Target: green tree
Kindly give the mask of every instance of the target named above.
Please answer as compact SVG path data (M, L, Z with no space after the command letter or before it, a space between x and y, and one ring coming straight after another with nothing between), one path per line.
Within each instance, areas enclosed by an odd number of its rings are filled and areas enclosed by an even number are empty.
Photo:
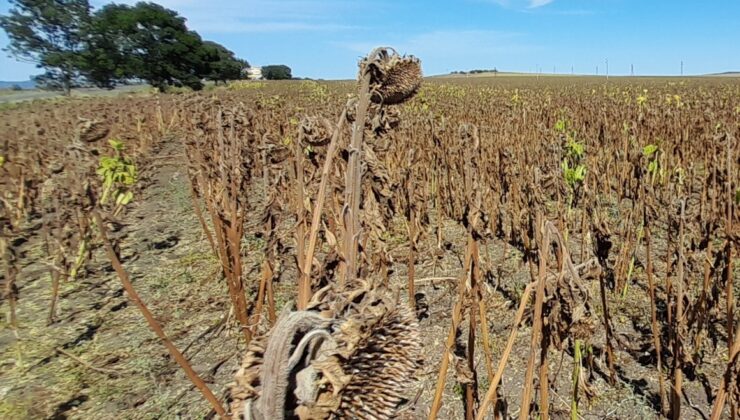
M46 87L63 90L67 96L79 80L79 69L82 63L82 52L85 47L84 38L85 30L90 18L90 6L87 0L8 0L11 6L8 15L0 16L0 25L6 32L10 41L6 51L19 60L36 63L39 68L45 69L45 73L37 78L37 82Z
M84 72L86 76L99 86L107 86L122 80L134 78L144 80L161 91L165 91L168 86L187 86L198 91L202 86L202 79L208 75L210 70L209 52L198 34L187 29L184 18L173 11L154 3L139 2L134 6L111 4L104 7L94 15L87 56L87 67Z
M283 65L270 65L262 67L262 75L265 79L272 80L276 80L291 79L292 77L291 70L289 66Z
M83 56L81 72L88 81L99 87L113 89L116 84L135 77L135 70L140 64L127 55L127 51L133 47L124 32L123 28L132 24L131 20L132 16L128 12L129 7L110 4L94 14L86 30L86 47L83 52Z
M244 60L238 59L232 51L217 43L210 41L203 41L204 52L208 55L206 59L208 61L209 71L207 78L216 82L225 82L229 80L237 80L242 78L242 71L250 65Z

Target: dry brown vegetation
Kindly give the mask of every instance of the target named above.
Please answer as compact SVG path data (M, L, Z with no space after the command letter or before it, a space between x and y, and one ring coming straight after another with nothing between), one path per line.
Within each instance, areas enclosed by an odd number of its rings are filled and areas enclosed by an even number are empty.
M737 321L740 178L740 83L730 79L620 79L495 77L428 80L419 87L417 62L378 50L362 61L358 82L241 83L207 93L127 97L27 104L0 113L2 290L3 330L0 334L0 417L188 418L245 413L270 418L371 418L733 418L739 402L740 338ZM117 165L115 175L135 167L135 183L120 177L108 186L100 170L103 156ZM141 313L156 336L147 335Z

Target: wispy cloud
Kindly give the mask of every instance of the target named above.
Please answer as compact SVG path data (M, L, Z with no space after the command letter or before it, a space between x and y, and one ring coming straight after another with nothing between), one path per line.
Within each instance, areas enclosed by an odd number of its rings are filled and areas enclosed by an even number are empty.
M329 32L350 30L359 28L355 26L330 23L315 23L303 21L277 21L273 22L257 21L245 21L237 19L215 19L208 18L194 20L191 25L195 27L200 31L210 33L230 34L249 33L271 33L278 32L282 33L299 32Z
M355 26L344 24L343 17L357 12L362 6L363 2L345 2L337 0L221 0L217 1L189 0L157 0L163 6L174 10L187 19L188 27L201 32L218 34L278 32L337 31L355 29ZM108 0L92 0L93 7L101 7L106 4ZM116 2L133 5L141 0L119 0Z
M494 3L507 8L516 9L536 9L547 5L553 2L555 0L486 0L489 2Z
M546 5L550 3L554 0L529 0L529 4L528 8L532 9L534 8L538 8Z
M560 9L556 7L543 7L554 3L555 0L478 0L479 2L492 3L504 8L523 13L556 15L563 16L588 16L596 14L596 12L592 10L582 9Z
M528 9L522 10L523 13L534 14L548 15L561 16L592 16L598 14L598 12L593 10L579 9L570 9L560 10L552 8L546 8L544 9Z

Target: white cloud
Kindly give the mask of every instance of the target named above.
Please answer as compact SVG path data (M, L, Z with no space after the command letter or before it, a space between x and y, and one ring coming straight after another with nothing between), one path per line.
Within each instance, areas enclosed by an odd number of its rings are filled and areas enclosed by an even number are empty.
M552 2L554 0L529 0L529 4L528 8L532 9L534 8L538 8L546 5Z
M534 9L542 7L547 5L553 2L555 0L486 0L499 5L508 8L521 10L522 9Z

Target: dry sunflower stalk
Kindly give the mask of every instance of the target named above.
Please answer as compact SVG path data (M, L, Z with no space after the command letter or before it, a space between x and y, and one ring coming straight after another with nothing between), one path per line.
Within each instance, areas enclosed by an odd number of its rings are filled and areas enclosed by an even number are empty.
M360 244L363 240L360 210L362 198L362 182L365 136L377 140L397 126L397 115L393 112L386 112L384 106L402 103L412 98L419 88L422 81L420 61L412 56L406 57L400 56L395 50L388 48L377 48L359 63L359 94L354 113L349 113L348 120L354 121L350 145L348 149L349 155L346 174L343 219L347 240L344 241L344 256L347 263L346 280L349 284L358 277L360 261Z
M414 95L421 82L421 69L418 59L400 56L394 51L379 47L360 63L360 85L358 101L351 104L348 120L354 122L348 160L345 190L345 233L342 237L350 274L345 281L334 282L317 292L304 310L283 313L268 335L251 343L233 388L231 410L235 418L258 419L299 418L304 419L349 418L396 419L409 399L416 371L421 365L421 341L414 311L399 302L398 293L391 293L381 282L368 278L366 267L369 258L359 258L359 240L364 227L374 239L382 228L368 222L368 217L383 220L378 204L389 197L389 176L370 144L362 142L365 136L379 138L395 126L383 106L401 103ZM334 143L331 126L327 120L306 118L300 125L300 137L313 146Z

